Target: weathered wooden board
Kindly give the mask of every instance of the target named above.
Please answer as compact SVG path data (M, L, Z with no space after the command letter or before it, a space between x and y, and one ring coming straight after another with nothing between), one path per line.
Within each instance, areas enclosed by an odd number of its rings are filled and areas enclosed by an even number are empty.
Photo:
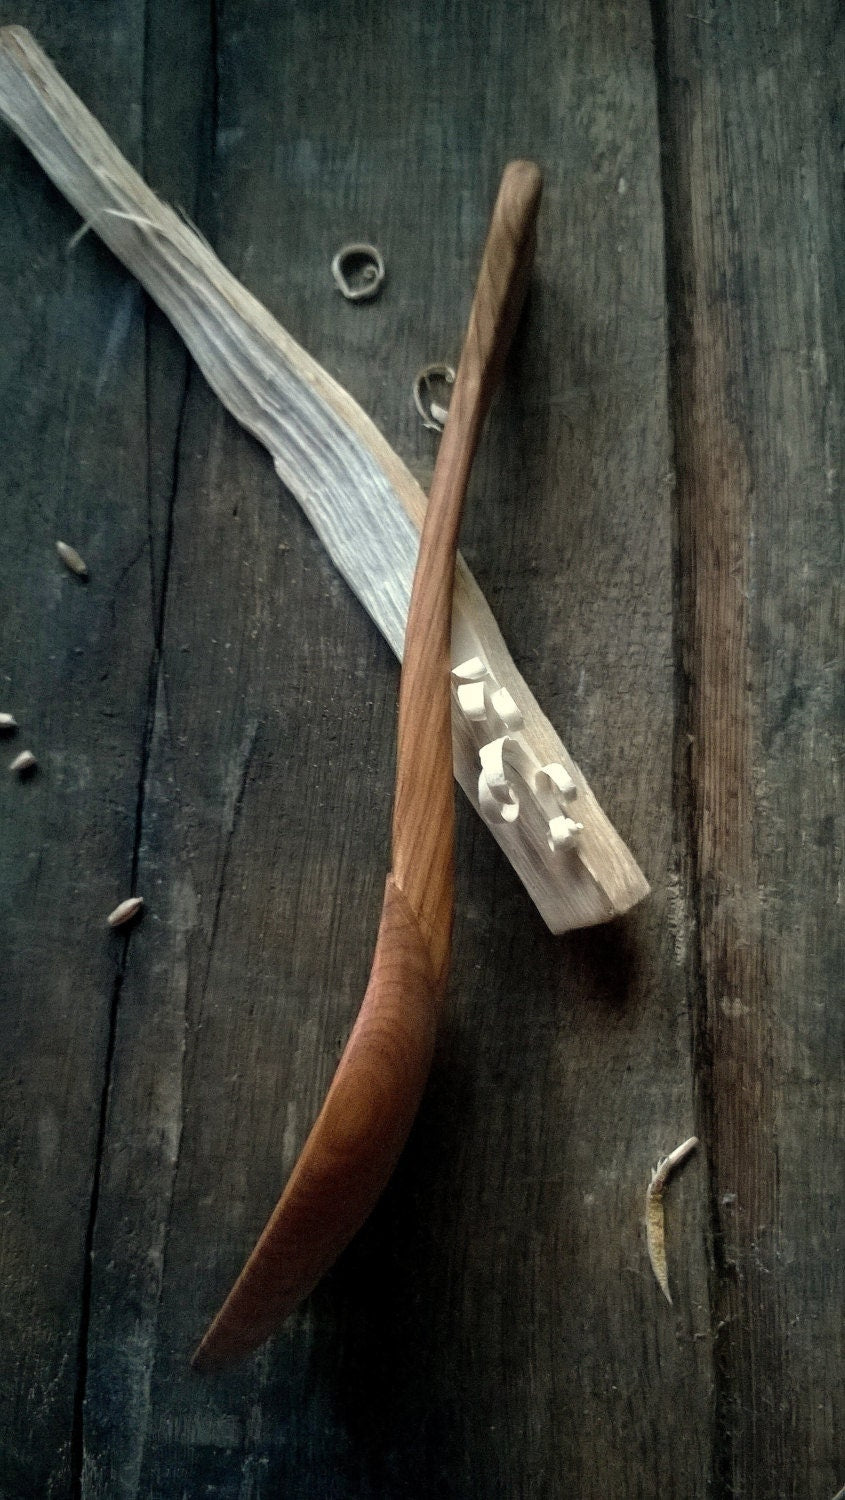
M141 852L159 907L133 945L120 1015L98 1231L86 1434L91 1493L169 1494L176 1486L347 1494L556 1492L577 1473L582 1494L628 1493L655 1462L679 1496L703 1485L708 1460L706 1311L703 1250L693 1191L687 1196L681 1320L664 1309L645 1266L638 1222L651 1160L690 1129L691 1095L681 973L665 918L671 870L671 624L661 222L649 18L642 9L608 51L603 17L584 10L550 30L526 15L506 46L504 9L482 26L446 12L349 29L332 10L300 9L292 29L270 7L228 8L219 35L214 208L198 221L236 272L358 397L425 476L434 456L409 407L412 375L426 359L457 352L497 174L509 154L537 153L548 175L537 277L528 325L475 482L464 541L525 667L593 765L633 846L647 845L659 897L624 930L562 945L548 939L491 843L464 819L456 961L447 1029L428 1101L402 1173L369 1229L311 1304L256 1364L225 1380L199 1385L185 1358L275 1198L315 1110L366 979L386 859L396 668L256 451L196 382L189 393L174 514L162 681ZM389 259L390 286L373 307L347 308L332 289L327 266L338 243L357 235L375 238ZM666 1420L674 1457L657 1459L650 1442L670 1380L686 1397ZM494 99L510 102L492 131L480 125ZM693 1442L679 1440L690 1409L700 1413Z
M410 407L410 380L424 362L457 355L498 172L509 155L536 155L547 175L537 266L527 318L473 478L462 543L523 672L653 883L651 902L617 926L554 940L479 821L460 806L458 916L448 1015L427 1099L396 1179L370 1224L306 1307L255 1361L221 1380L191 1376L186 1359L277 1196L317 1108L364 987L387 866L397 667L259 450L222 412L163 321L90 234L65 257L76 220L9 136L0 139L3 342L3 657L11 708L38 733L45 771L27 786L2 782L4 939L0 1405L0 1495L417 1497L798 1495L830 1500L845 1476L840 1466L843 1183L836 1176L842 1050L836 884L842 846L834 735L841 637L836 560L842 370L842 237L834 6L610 4L275 6L265 0L46 7L1 3L0 19L26 23L155 187L185 208L233 270L369 411L425 483L436 449ZM650 1166L695 1127L703 1148L669 1190L670 1309L650 1276L640 1222ZM361 236L383 248L390 278L379 302L353 308L334 292L328 264L341 242ZM126 947L99 924L135 870L149 910ZM86 590L51 555L62 523L93 566Z
M690 978L700 1128L708 1143L712 1237L711 1305L716 1329L714 1479L719 1493L765 1497L832 1496L845 1478L843 1352L843 1188L841 1128L843 1094L842 927L836 867L842 856L842 584L843 216L840 139L832 125L842 107L843 17L837 5L715 7L704 24L679 3L659 19L670 307L673 326L673 413L678 466L679 616L685 695L678 764L698 925Z
M22 726L14 740L3 740L0 782L0 913L2 962L0 1013L0 1492L5 1496L66 1495L81 1448L81 1389L86 1356L88 1238L112 1015L122 980L125 940L107 928L105 917L131 884L149 668L153 649L144 402L144 299L94 242L69 255L66 246L79 222L8 133L0 138L0 301L3 331L0 358L2 560L0 697ZM142 75L143 27L137 8L127 7L100 36L96 54L82 44L73 16L55 15L49 37L59 61L74 69L80 86L137 160L140 117L133 83ZM57 537L75 544L90 566L87 584L67 573L54 551ZM6 775L6 764L23 744L32 747L40 766L26 784Z

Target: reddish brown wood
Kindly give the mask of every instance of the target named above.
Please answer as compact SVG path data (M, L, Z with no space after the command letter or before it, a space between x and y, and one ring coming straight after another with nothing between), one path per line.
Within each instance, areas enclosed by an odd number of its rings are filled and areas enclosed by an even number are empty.
M409 612L400 690L396 790L393 821L393 872L388 878L371 976L360 1012L324 1104L284 1192L245 1267L194 1356L195 1368L210 1369L231 1363L257 1347L312 1288L363 1223L384 1188L406 1140L428 1076L449 961L453 904L454 801L451 740L450 643L454 569L461 510L480 433L519 313L532 258L542 178L536 165L515 161L505 168L491 223L450 410L432 482Z

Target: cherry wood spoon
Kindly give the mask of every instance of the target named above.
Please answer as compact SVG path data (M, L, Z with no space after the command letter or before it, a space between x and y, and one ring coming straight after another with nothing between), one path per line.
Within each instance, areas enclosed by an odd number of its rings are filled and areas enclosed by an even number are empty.
M205 1371L233 1363L258 1347L316 1284L365 1221L387 1183L408 1136L429 1073L449 965L453 909L454 859L454 801L451 731L450 640L455 561L460 516L478 440L520 312L533 255L542 176L535 164L518 160L505 167L491 221L462 354L433 477L421 539L407 623L399 697L396 789L392 825L392 872L388 875L371 975L362 1006L322 1108L281 1197L244 1268L193 1357L194 1367Z

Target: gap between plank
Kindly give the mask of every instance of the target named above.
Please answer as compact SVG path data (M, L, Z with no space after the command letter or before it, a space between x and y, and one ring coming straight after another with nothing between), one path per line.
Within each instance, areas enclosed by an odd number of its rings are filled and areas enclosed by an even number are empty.
M672 490L672 569L674 702L672 788L676 846L680 851L679 868L692 917L685 974L686 997L691 1047L695 1131L701 1141L705 1165L707 1198L709 1311L714 1359L710 1445L712 1481L718 1485L730 1468L730 1445L725 1423L719 1419L726 1397L724 1386L727 1372L718 1356L717 1286L724 1273L721 1226L717 1205L718 1183L711 1149L714 1080L712 1035L698 1023L706 1008L697 825L690 735L692 681L684 655L689 632L681 584L682 538L678 489L681 482L679 412L683 397L679 379L678 345L689 333L679 280L683 263L682 227L676 220L670 184L671 151L677 148L671 119L669 47L667 6L672 0L649 0L652 22L663 226L665 293L668 341L667 400L674 478Z

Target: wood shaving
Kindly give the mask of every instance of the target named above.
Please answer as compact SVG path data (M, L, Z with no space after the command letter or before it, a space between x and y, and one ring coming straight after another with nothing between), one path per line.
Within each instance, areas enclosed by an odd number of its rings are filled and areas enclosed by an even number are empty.
M334 257L331 266L332 275L338 288L346 299L354 303L373 299L381 289L386 275L383 257L378 248L368 243L355 242L343 246ZM356 264L361 267L354 285L348 273Z
M34 755L30 750L25 750L13 759L9 766L9 771L16 774L22 775L34 769L37 763Z
M71 572L83 578L88 578L88 569L86 563L76 549L63 541L57 540L55 544L58 555Z
M646 1196L646 1232L649 1260L656 1279L670 1306L672 1301L668 1283L668 1274L665 1244L665 1228L663 1204L663 1193L670 1174L699 1145L698 1138L691 1136L666 1157L660 1160L652 1173Z
M7 713L0 713L0 733L9 733L17 729L17 722L11 714Z
M425 427L438 433L443 430L448 413L448 408L436 400L432 386L432 379L452 387L456 378L456 372L452 366L438 361L425 366L417 373L412 387L414 404Z
M144 904L143 897L135 896L122 901L109 915L107 921L110 927L118 927L132 920L140 911Z

